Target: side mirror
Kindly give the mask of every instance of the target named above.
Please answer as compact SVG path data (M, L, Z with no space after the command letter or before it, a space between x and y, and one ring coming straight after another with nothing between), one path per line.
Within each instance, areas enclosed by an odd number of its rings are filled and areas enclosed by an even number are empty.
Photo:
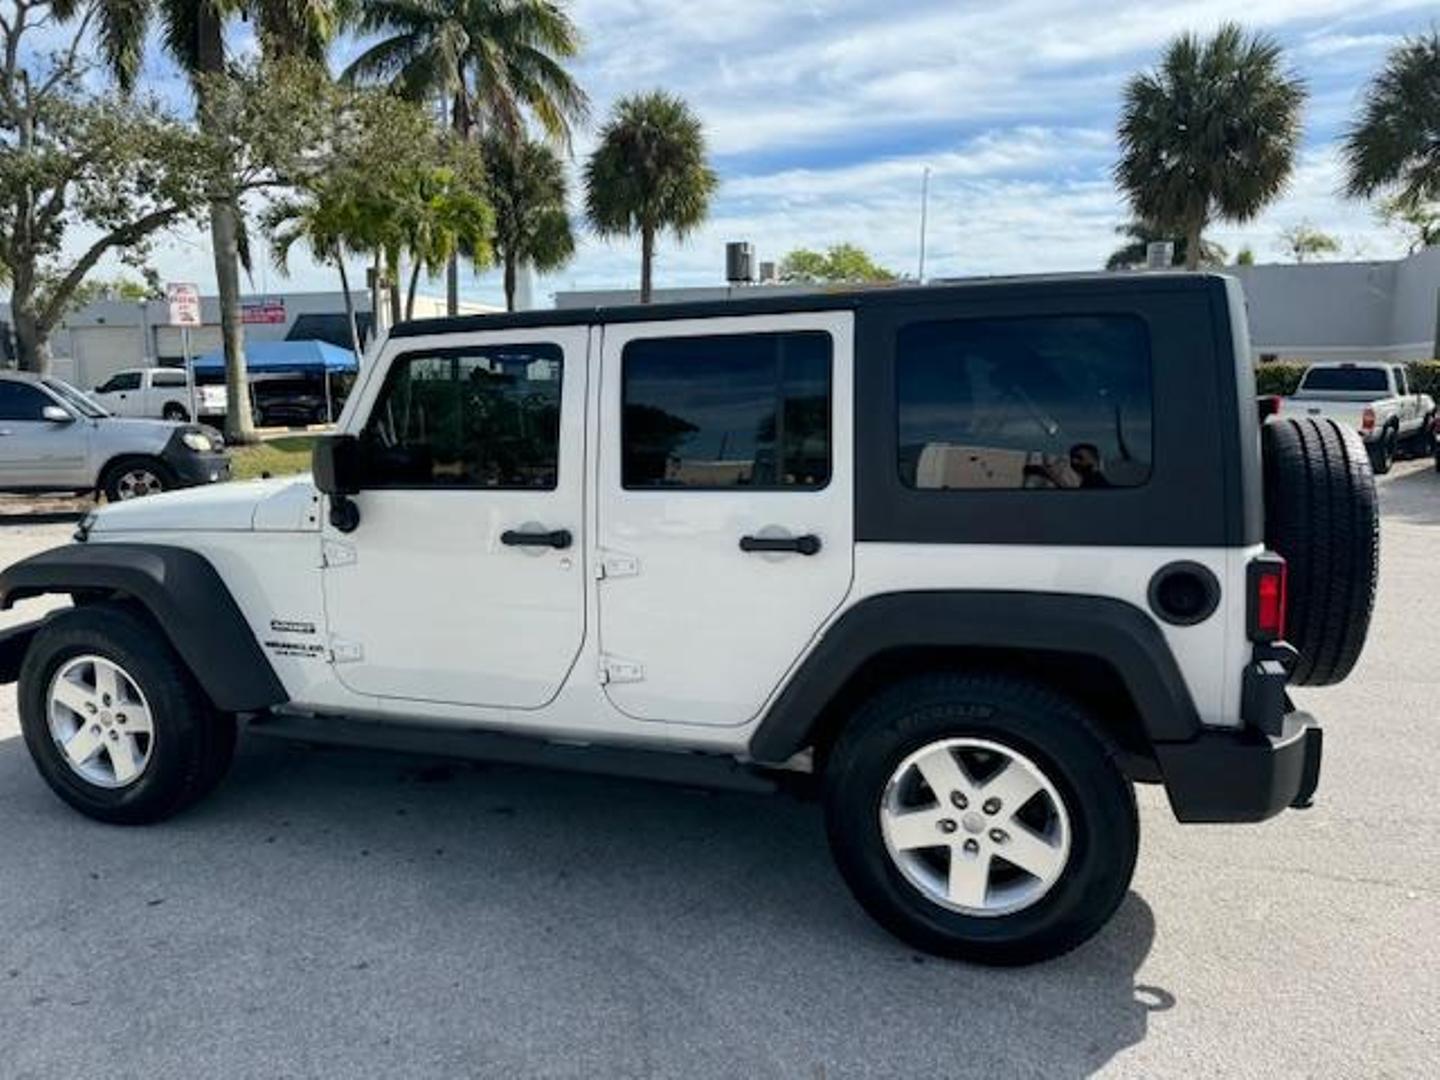
M349 533L359 526L359 507L349 498L360 490L360 443L354 435L323 436L316 441L312 454L312 472L317 488L330 497L329 521L338 531Z
M45 421L58 424L67 424L73 422L74 416L67 410L57 405L47 405L42 408L41 418Z
M312 471L317 488L329 496L346 496L358 493L361 488L360 449L359 440L352 434L321 436L313 446Z

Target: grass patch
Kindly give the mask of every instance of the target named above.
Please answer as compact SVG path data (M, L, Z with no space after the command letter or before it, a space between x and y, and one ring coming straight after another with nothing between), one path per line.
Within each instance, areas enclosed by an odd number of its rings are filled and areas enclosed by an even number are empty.
M253 445L232 447L230 451L233 479L242 480L258 478L267 473L273 476L291 475L308 471L311 467L312 447L317 437L309 434L274 438Z

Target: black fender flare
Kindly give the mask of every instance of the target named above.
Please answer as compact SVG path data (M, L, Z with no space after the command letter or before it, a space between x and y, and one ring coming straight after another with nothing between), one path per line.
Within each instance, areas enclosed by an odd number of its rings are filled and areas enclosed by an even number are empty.
M889 593L867 598L845 611L827 630L772 703L750 739L749 754L757 763L782 763L811 744L812 732L827 705L861 667L881 654L905 648L966 647L1065 654L1102 660L1115 670L1134 701L1151 743L1190 741L1202 728L1195 705L1165 637L1153 618L1134 605L1111 597L1031 592L949 590Z
M149 613L218 709L231 712L256 711L284 703L289 697L232 595L213 565L196 551L165 545L120 542L116 543L76 543L45 551L14 564L0 572L0 608L9 609L18 600L43 594L68 593L73 596L95 593L131 598Z

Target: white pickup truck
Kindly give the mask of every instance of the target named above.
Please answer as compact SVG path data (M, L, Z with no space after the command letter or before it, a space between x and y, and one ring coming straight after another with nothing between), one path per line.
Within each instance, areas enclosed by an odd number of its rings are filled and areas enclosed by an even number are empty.
M1283 416L1327 417L1356 430L1364 440L1376 474L1387 473L1397 453L1402 450L1418 454L1428 454L1436 406L1429 394L1413 393L1405 366L1380 362L1327 362L1311 365L1304 373L1295 394L1280 402L1279 413Z
M193 403L185 369L156 367L127 369L116 372L104 383L93 391L91 396L114 415L124 417L157 418L175 421L187 421L199 416L222 416L226 411L226 388L222 385L202 385L195 387Z

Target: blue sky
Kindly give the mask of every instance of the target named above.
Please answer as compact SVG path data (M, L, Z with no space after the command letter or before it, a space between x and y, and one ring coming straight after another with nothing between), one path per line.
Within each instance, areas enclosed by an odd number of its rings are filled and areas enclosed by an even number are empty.
M1340 199L1336 140L1356 108L1366 81L1401 36L1428 30L1435 0L1207 0L1096 3L1091 0L891 0L730 0L712 5L683 0L573 0L571 7L587 43L576 73L592 97L597 118L622 94L661 86L688 98L703 120L721 184L710 222L683 244L666 241L658 252L657 285L714 284L723 276L723 244L731 239L751 239L763 258L777 258L792 247L855 241L896 271L916 271L920 185L925 166L932 168L928 272L932 276L1088 269L1102 264L1127 213L1109 178L1120 89L1128 75L1153 63L1168 39L1183 30L1210 31L1227 18L1275 35L1311 88L1303 152L1289 192L1256 222L1213 229L1212 237L1233 251L1248 244L1261 262L1282 259L1278 233L1304 219L1340 238L1344 258L1384 258L1403 252L1402 236L1377 222L1371 206ZM572 266L538 284L537 302L556 289L633 286L638 276L638 244L584 236ZM203 235L162 238L153 261L164 276L214 284ZM299 258L288 281L257 269L256 289L335 288L335 272ZM499 300L497 276L466 277L465 290L477 300ZM586 131L576 140L577 161L594 145ZM158 57L148 65L152 78L170 74Z

